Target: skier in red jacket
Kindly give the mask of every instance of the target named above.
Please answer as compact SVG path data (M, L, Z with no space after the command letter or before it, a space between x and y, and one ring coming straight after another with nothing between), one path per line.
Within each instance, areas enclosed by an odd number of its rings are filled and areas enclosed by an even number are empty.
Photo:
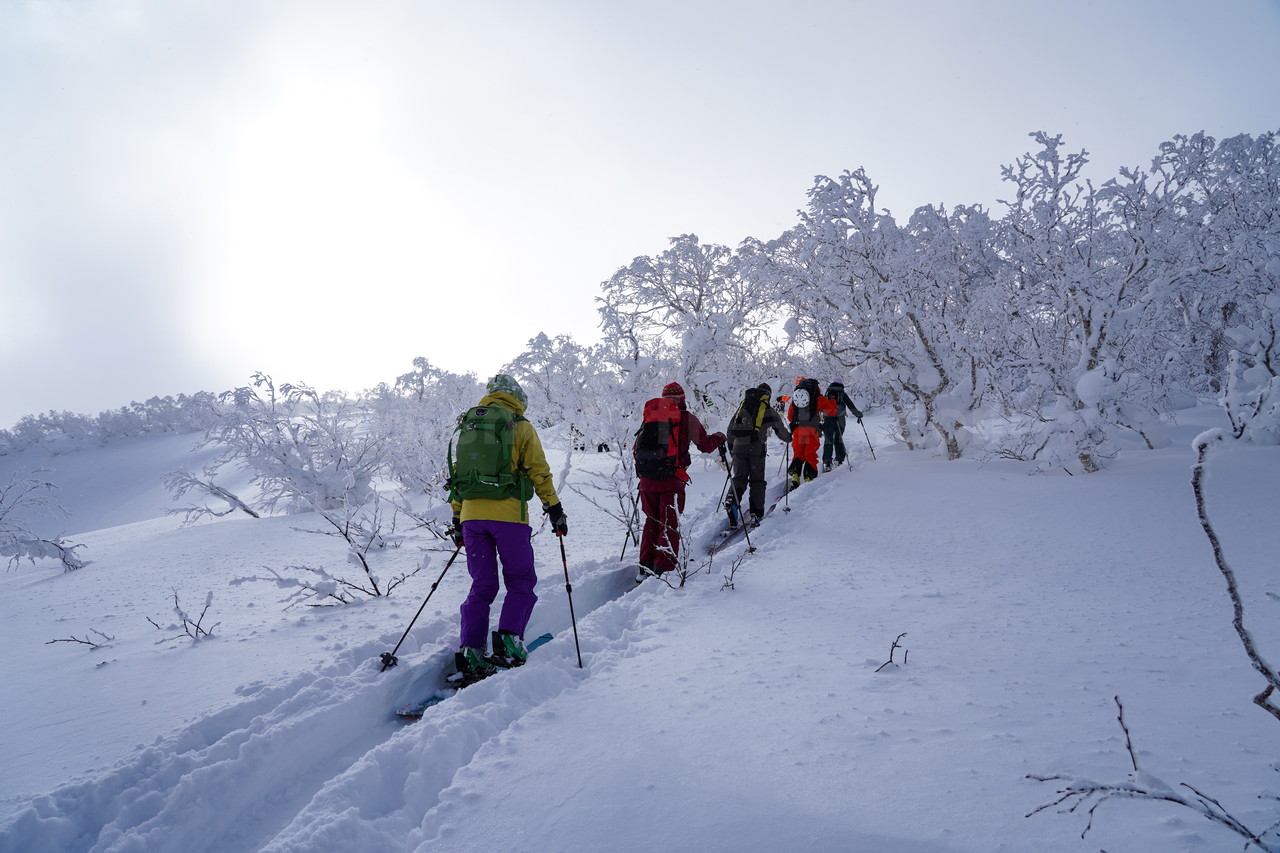
M641 476L639 482L640 505L646 517L640 542L640 562L642 572L658 576L675 568L680 546L680 517L685 507L685 485L690 481L686 470L691 461L689 449L690 443L704 453L714 453L725 441L725 435L719 432L708 434L698 418L686 409L684 388L674 381L663 388L662 397L674 400L680 409L680 421L677 433L678 460L674 476L658 478Z

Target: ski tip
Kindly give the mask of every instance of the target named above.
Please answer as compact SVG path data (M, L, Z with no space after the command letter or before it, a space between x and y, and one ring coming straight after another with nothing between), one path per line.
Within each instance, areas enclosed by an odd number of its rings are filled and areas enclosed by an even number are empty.
M444 696L434 696L426 700L401 707L395 711L395 715L402 720L414 721L422 718L428 709L441 702L448 697Z

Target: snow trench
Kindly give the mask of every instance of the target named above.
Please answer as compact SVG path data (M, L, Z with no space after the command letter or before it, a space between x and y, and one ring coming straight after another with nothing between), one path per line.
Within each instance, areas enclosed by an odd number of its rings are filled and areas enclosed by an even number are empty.
M552 572L538 584L540 603L528 630L557 635L523 666L467 688L429 710L420 722L405 722L393 714L396 708L433 692L450 666L453 644L440 644L456 627L441 617L415 628L400 650L401 665L383 672L379 659L387 638L344 651L334 663L318 671L297 674L276 685L243 687L244 700L227 709L204 717L169 738L139 750L101 777L68 784L34 800L0 831L0 851L126 853L353 850L386 851L411 849L438 832L431 813L455 776L479 750L535 708L565 692L627 650L629 632L651 590L635 585L633 568L591 562L576 568L573 595L583 667L579 668L563 576Z

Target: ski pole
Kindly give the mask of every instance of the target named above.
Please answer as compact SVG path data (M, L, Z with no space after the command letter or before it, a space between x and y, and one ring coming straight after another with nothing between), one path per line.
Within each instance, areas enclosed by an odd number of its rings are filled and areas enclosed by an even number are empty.
M789 477L789 473L791 453L791 444L787 443L785 450L784 459L787 463L786 468L786 478L784 481L784 493L783 497L784 505L784 513L790 513L789 500L789 496L792 486Z
M723 504L725 499L727 490L732 476L732 472L729 468L729 464L722 444L719 450L721 460L725 467L727 472L725 481L718 501Z
M575 646L579 668L583 668L575 614L572 599L572 586L570 582L567 567L567 557L564 544L564 537L562 533L557 533L560 543L560 548L562 556L562 562L566 584L565 583L571 617L575 642Z
M743 525L743 530L749 553L753 553L755 549L750 540L749 526L748 521L742 507L735 488L731 490L727 488L732 476L732 471L726 480L726 489L722 489L722 504L726 490L732 499L732 505L736 514L739 524ZM719 448L722 460L728 468L728 463L723 446Z
M858 421L864 432L873 461L876 461L875 453L870 441L865 425L860 417Z
M380 672L396 665L398 661L396 653L406 638L409 632L443 579L445 574L461 551L463 547L459 544L448 560L439 576L432 585L429 592L394 649L390 652L385 652L381 655L382 667Z
M725 451L723 444L718 449L721 461L726 470L726 478L720 495L718 500L720 506L725 504L726 493L729 491L729 485L732 478L732 470Z

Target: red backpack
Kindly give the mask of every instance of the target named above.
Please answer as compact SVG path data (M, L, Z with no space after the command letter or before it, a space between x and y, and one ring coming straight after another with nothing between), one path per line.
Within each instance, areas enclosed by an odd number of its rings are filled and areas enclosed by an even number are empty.
M666 479L678 476L680 447L680 429L682 421L682 411L676 399L666 397L657 397L645 403L642 427L637 431L633 451L637 474L641 477L655 479Z

